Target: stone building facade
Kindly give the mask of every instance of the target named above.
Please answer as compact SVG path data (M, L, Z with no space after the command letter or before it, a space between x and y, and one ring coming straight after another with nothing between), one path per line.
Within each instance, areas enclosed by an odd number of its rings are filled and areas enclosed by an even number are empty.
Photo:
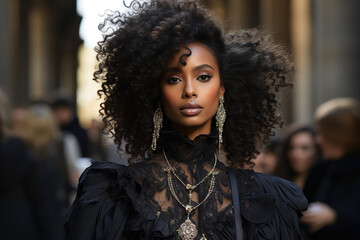
M292 54L296 68L296 72L294 80L295 86L291 95L286 97L283 103L286 122L311 122L314 109L324 101L337 97L352 97L360 100L360 29L357 25L360 20L360 1L354 0L203 0L205 4L212 8L229 29L260 27L274 35L275 40L287 46ZM64 91L74 99L76 98L76 79L78 47L81 43L78 34L78 30L81 18L76 14L76 0L0 0L0 23L2 31L0 38L0 88L7 93L14 105L25 104L34 99L47 99L52 96L54 92Z

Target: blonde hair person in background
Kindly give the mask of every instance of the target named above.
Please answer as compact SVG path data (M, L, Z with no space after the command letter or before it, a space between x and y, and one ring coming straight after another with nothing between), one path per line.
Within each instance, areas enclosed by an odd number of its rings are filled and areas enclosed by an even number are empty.
M81 157L80 148L79 144L75 136L70 133L63 133L59 130L53 111L49 105L43 102L39 102L31 105L26 111L23 121L17 129L17 133L24 139L28 146L39 161L44 164L48 161L56 161L52 163L57 165L61 173L63 182L70 185L66 189L66 194L62 191L61 195L66 195L66 199L67 205L73 200L74 194L81 171L78 170L77 163Z
M50 107L44 103L38 103L30 106L27 110L23 121L18 132L22 138L26 141L30 149L39 154L45 150L49 146L59 137L58 128L55 121L52 111Z
M16 130L17 134L22 137L37 162L39 169L39 176L43 186L44 193L47 199L46 203L47 207L51 212L51 216L48 220L52 225L52 231L56 232L57 239L64 239L64 231L62 227L62 223L69 205L70 200L71 186L69 180L69 174L70 170L68 162L66 159L64 148L64 142L60 132L58 129L52 110L48 104L42 102L38 102L30 105L26 110L23 120Z
M360 148L360 104L358 100L347 98L337 98L329 101L319 106L315 114L315 120L317 124L319 135L318 139L323 151L324 157L330 159L338 159L348 153L355 152L359 152Z
M22 240L22 239L33 240L44 239L61 240L61 236L54 230L54 225L52 220L52 210L49 206L47 197L44 193L43 182L40 177L38 164L31 156L24 142L18 137L10 133L9 126L9 109L6 98L0 91L0 214L0 233L1 239Z
M323 155L326 161L319 163L311 172L304 189L304 192L310 202L308 210L304 214L302 220L308 227L310 233L308 238L319 240L325 239L330 240L334 239L351 240L360 239L360 141L360 104L358 100L347 98L337 98L329 101L319 106L315 114L315 119L318 131L318 135L317 139L322 149Z

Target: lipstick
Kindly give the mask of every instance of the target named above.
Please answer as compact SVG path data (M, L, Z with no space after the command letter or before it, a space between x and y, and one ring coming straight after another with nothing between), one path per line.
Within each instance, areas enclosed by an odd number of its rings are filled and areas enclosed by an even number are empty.
M195 103L191 102L192 103L188 103L180 107L180 112L185 115L188 116L194 116L200 113L203 109L201 106Z

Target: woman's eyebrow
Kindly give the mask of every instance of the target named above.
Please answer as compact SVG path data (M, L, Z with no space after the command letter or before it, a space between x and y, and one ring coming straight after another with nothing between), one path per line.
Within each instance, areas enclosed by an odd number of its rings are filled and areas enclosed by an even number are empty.
M197 71L205 68L209 68L213 70L215 70L211 65L207 64L201 64L203 65L196 66L193 70L193 71ZM181 71L182 70L178 67L171 67L166 69L165 69L164 73L167 72L172 73L176 73Z
M200 70L204 68L209 68L213 70L215 70L213 67L207 64L203 64L198 66L197 66L192 70L195 71Z

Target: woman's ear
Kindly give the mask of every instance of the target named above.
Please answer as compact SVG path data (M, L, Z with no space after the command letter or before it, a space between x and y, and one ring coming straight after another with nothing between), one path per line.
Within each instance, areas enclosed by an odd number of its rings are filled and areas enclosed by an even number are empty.
M219 92L219 99L224 96L225 90L224 86L225 85L221 84Z

